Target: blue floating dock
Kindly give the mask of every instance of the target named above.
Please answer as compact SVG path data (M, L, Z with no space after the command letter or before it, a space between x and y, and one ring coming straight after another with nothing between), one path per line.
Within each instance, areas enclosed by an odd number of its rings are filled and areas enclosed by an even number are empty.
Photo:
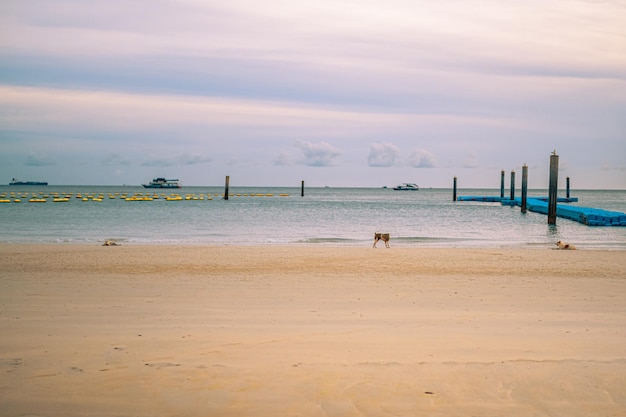
M518 198L511 201L509 197L487 196L459 196L456 201L467 201L490 202L500 202L504 205L516 205L514 200L520 200L520 205L522 201ZM569 203L574 202L578 202L578 197L558 197L556 202ZM531 197L535 199L547 202L549 197Z
M589 226L626 226L626 213L610 211L594 208L575 206L571 206L557 205L556 216L579 222ZM500 202L503 206L521 206L521 198L512 199L493 196L459 196L456 201ZM548 197L529 197L527 200L527 210L548 215ZM557 198L557 202L562 203L577 202L578 198Z
M500 202L504 199L502 197L492 196L459 196L458 198L457 196L457 201L469 201L488 202Z

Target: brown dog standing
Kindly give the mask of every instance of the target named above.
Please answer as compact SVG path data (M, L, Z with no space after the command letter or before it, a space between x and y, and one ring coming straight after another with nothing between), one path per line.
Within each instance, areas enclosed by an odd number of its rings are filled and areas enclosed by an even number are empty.
M382 233L376 232L374 236L374 242L373 247L376 248L376 245L379 240L381 240L386 244L384 245L388 248L390 247L389 242L390 238L390 234L388 233Z

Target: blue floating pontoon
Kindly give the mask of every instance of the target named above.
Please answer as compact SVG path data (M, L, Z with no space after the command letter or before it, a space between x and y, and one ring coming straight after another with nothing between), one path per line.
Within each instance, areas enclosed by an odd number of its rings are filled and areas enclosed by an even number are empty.
M610 211L594 208L575 206L571 206L557 205L556 216L579 222L589 226L626 226L626 213ZM498 202L505 206L521 206L521 198L512 199L493 196L459 196L456 201ZM548 215L548 197L531 197L527 199L527 210ZM575 197L571 198L557 198L557 202L562 203L577 202L578 198Z
M495 196L459 196L458 198L457 196L457 201L469 201L488 202L500 202L504 199L503 198Z

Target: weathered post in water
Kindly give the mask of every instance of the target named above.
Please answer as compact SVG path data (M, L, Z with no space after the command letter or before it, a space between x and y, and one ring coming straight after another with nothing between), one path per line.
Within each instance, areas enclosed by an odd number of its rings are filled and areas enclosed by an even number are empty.
M510 193L510 200L514 200L515 196L515 171L511 171L511 181L510 188L511 186Z
M522 172L521 205L521 212L526 214L527 210L527 188L528 172L528 168L526 164L524 164L522 168Z
M570 197L570 177L566 177L566 198L569 199Z
M301 183L301 197L305 196L304 195L304 180L302 180Z
M457 201L457 177L455 176L453 180L453 201Z
M227 200L229 199L229 176L226 176L225 179L225 186L224 199Z
M557 194L558 190L558 166L559 158L555 150L550 157L549 191L548 212L548 224L554 225L556 222Z
M501 177L500 194L500 198L502 199L504 198L505 186L505 172L503 169L501 172Z

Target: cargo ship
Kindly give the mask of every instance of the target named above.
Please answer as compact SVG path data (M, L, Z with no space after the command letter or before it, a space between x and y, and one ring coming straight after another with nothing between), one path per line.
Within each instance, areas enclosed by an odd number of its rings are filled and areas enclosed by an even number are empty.
M31 181L20 181L14 178L13 178L9 185L22 185L47 186L49 182Z

